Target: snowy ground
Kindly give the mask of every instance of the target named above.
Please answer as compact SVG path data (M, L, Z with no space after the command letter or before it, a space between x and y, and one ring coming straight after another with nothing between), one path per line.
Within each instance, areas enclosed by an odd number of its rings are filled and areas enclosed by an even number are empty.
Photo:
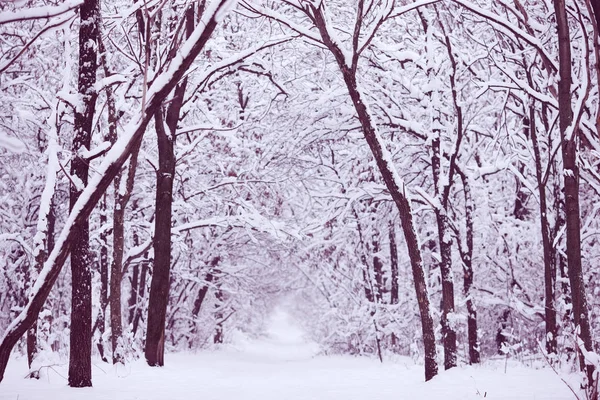
M251 341L239 335L235 346L226 350L193 354L171 354L166 357L166 368L148 368L141 360L126 367L113 368L101 362L96 363L93 372L94 388L73 389L66 387L66 365L46 371L42 380L36 381L22 378L27 374L26 359L10 360L5 379L0 385L0 400L47 400L51 399L72 400L175 400L179 399L266 400L388 400L417 399L436 400L501 399L514 400L523 399L552 400L573 399L573 394L550 369L536 370L511 364L506 369L503 363L485 365L477 368L461 367L442 373L431 382L423 383L423 367L403 358L381 364L376 360L350 357L327 357L315 356L318 347L305 341L302 332L294 326L285 312L279 310L273 316L268 336L260 340Z

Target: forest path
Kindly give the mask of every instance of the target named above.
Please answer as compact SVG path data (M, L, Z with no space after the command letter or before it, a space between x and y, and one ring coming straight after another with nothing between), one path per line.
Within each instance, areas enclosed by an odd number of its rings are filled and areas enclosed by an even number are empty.
M13 359L9 364L4 382L0 383L0 400L218 400L418 400L469 400L473 399L538 400L572 400L573 395L554 373L547 368L536 370L509 362L506 374L504 362L490 363L476 367L464 366L441 372L432 382L423 383L423 367L401 357L381 363L375 359L341 356L316 356L317 346L306 340L303 332L282 309L273 314L265 336L254 340L241 337L233 346L212 352L167 354L164 368L150 368L141 360L115 368L96 360L93 372L94 388L72 389L66 386L67 364L43 370L43 377L38 381L23 379L27 372L26 358Z
M308 339L306 334L294 320L292 316L282 307L277 307L270 317L267 326L264 336L256 339L249 339L243 336L239 335L234 340L233 347L246 356L255 356L257 361L299 361L309 359L318 354L319 346Z

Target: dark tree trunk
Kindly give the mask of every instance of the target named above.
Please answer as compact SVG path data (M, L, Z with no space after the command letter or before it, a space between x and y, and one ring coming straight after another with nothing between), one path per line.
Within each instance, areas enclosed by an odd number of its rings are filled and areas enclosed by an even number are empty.
M472 266L473 250L473 239L474 225L473 220L474 204L471 195L470 185L467 176L457 168L457 172L460 176L462 181L465 200L466 241L466 250L460 254L463 264L463 294L466 300L467 314L468 343L469 345L469 358L470 364L475 364L480 363L480 354L477 327L477 315L476 308L473 302L471 291L473 283L473 270Z
M583 277L581 251L579 196L579 172L577 162L577 146L578 126L572 126L574 121L571 103L571 62L570 37L567 14L565 6L565 0L554 0L558 33L560 79L559 84L559 124L561 135L562 147L566 224L566 248L569 280L571 288L574 320L579 330L579 335L587 351L593 351L588 312L588 308ZM591 391L594 386L594 365L585 365L582 356L581 369L587 371L588 387Z
M95 325L98 329L100 333L97 345L98 350L102 360L107 363L107 361L104 350L104 336L106 324L105 319L108 302L108 244L106 231L103 229L100 235L100 254L99 258L100 288L100 307ZM105 195L100 207L100 226L103 227L107 224L106 207L106 197Z
M593 11L593 15L597 31L599 28L600 30L600 0L588 0L590 4Z
M115 182L115 206L113 218L113 258L111 266L110 283L110 300L109 298L110 310L111 340L112 350L112 360L113 364L123 362L123 349L120 348L120 340L122 336L121 294L122 268L122 263L124 247L124 209L119 208L122 204L121 197L118 193L120 180L118 175Z
M454 287L452 270L451 249L452 243L450 239L450 230L445 210L436 209L435 211L438 230L438 237L441 259L439 264L442 282L442 313L441 317L442 333L444 348L444 361L445 369L456 367L457 363L457 355L456 332L453 325L454 323L451 319L454 314Z
M378 304L381 304L383 299L384 286L383 283L383 263L381 259L377 254L380 250L379 239L379 235L377 234L373 236L372 245L375 255L373 258L373 266L375 282L375 299Z
M425 380L431 380L438 372L433 321L430 311L430 305L423 267L421 253L414 225L410 201L405 194L405 188L399 176L397 176L389 152L383 147L381 140L359 90L357 86L356 75L356 63L359 55L354 52L352 66L347 65L345 54L330 37L320 4L318 8L314 5L310 5L316 26L319 31L325 45L333 54L341 71L363 131L364 136L370 148L379 170L390 194L398 209L411 263L416 294L420 312L425 354Z
M358 214L358 213L353 206L352 211L354 216L357 224L357 231L359 238L359 244L361 244L357 247L359 254L359 258L361 262L363 279L363 285L364 289L365 297L370 304L375 302L374 290L370 276L369 271L369 264L368 264L364 249L367 247L364 241L363 233L362 232L362 228Z
M389 231L390 253L391 279L390 304L394 305L398 304L399 300L399 283L398 281L399 277L398 254L396 245L395 226L391 220L389 223Z
M214 344L219 344L223 343L223 328L224 312L223 314L224 306L223 301L224 299L222 290L218 287L215 294L216 301L215 306L215 318L216 322L215 333L213 338Z
M215 256L211 262L209 270L206 274L204 281L206 282L200 289L197 296L193 306L192 315L194 321L198 317L200 310L209 288L210 283L214 280L214 271L220 261L220 256Z
M398 255L396 241L395 231L395 227L391 219L388 226L389 228L390 256L391 281L390 300L390 305L397 305L399 302L399 276ZM397 337L395 332L392 332L391 336L391 340L392 350L395 351L397 350Z
M148 315L145 350L145 356L149 366L164 366L164 340L166 315L169 297L171 241L172 192L175 169L175 162L174 147L175 137L168 134L165 129L162 111L158 110L155 115L155 127L158 139L159 159L159 167L157 173L157 183L154 244L154 257L148 309Z
M148 324L145 351L146 360L150 366L164 366L164 342L166 314L169 298L170 270L171 228L172 202L173 198L173 183L175 172L175 154L176 130L188 80L184 78L182 82L175 88L174 95L168 107L165 120L160 107L155 114L155 126L157 134L159 154L159 167L157 173L156 213L155 224L154 251L154 265L152 276L148 309ZM193 5L186 11L186 36L189 37L193 31L195 24Z
M132 325L135 315L137 306L138 298L138 288L140 271L140 265L137 263L133 266L132 275L130 279L131 287L130 294L128 302L128 317L127 319L128 325Z
M529 108L529 125L525 127L529 131L535 158L537 184L540 201L539 200L540 219L544 260L545 304L546 351L549 354L555 354L557 350L557 332L556 311L554 303L555 296L554 295L556 275L555 256L550 235L550 231L548 219L548 209L546 199L546 184L544 180L541 160L541 155L538 142L534 99Z
M89 223L87 219L76 227L77 232L73 240L71 255L72 293L70 336L69 383L70 387L87 387L92 385L91 376L91 364L92 326L91 319L92 308L91 275L89 248ZM73 140L73 157L71 167L71 174L79 180L83 186L87 185L88 179L89 161L81 158L78 154L83 150L90 148L93 119L97 95L94 86L96 81L97 65L97 48L99 33L99 0L85 0L80 8L79 51L79 69L78 90L83 103L83 109L75 111L75 136ZM79 197L82 189L72 184L70 190L70 208L72 208Z
M457 349L456 338L456 333L453 326L453 321L450 320L454 313L454 287L452 269L452 256L451 252L452 244L449 225L446 208L447 201L443 198L443 193L441 193L440 138L440 132L436 129L432 143L431 162L432 168L434 185L437 198L440 199L440 205L434 209L436 218L438 234L438 240L441 259L439 265L442 282L442 313L441 318L443 345L444 345L444 361L445 369L449 369L457 366L457 358L456 353Z

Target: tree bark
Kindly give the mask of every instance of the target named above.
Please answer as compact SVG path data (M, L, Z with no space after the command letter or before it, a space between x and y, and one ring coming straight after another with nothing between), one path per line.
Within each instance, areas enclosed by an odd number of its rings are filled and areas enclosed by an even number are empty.
M378 254L380 250L379 237L379 233L373 235L372 242L373 251L375 255L373 257L373 266L375 282L375 299L378 304L381 304L383 299L384 286L383 283L383 263L381 259Z
M532 143L535 161L537 183L539 198L540 221L542 237L544 267L545 299L545 319L546 341L545 347L548 354L556 354L557 350L557 332L558 334L556 315L556 311L554 303L555 298L554 291L556 276L555 255L552 244L548 219L548 210L546 198L546 185L544 181L543 172L541 162L541 155L538 142L535 111L535 103L532 98L532 103L529 108L528 129Z
M391 274L391 283L390 300L390 304L394 305L398 304L399 300L399 284L398 280L399 278L398 255L396 244L395 227L391 219L388 226L389 228L390 256Z
M91 321L92 305L90 256L89 251L89 223L87 219L77 226L71 253L72 294L71 313L69 373L68 381L70 387L87 387L92 385L91 364L92 325ZM88 182L89 161L82 158L78 153L90 148L93 120L97 95L94 87L96 80L97 66L97 49L99 33L99 0L85 0L80 9L79 50L79 67L78 90L81 97L83 109L76 108L75 115L75 136L73 140L73 155L71 167L71 174L85 186ZM83 189L71 183L70 194L70 210L72 210Z
M104 349L104 341L103 337L106 329L106 311L108 304L108 287L109 283L108 278L108 243L107 232L103 229L100 235L100 255L99 260L100 286L100 307L95 325L99 329L100 335L97 345L102 361L107 362ZM108 223L108 219L106 215L106 197L105 195L100 207L100 226L103 227Z
M436 217L440 255L441 260L439 265L442 283L442 313L441 317L442 333L444 352L444 364L446 370L457 366L457 353L456 334L453 323L450 319L454 313L454 287L452 269L452 253L451 255L452 242L450 234L450 229L447 214L447 200L441 188L441 173L440 157L441 153L440 142L440 131L435 129L432 142L431 157L431 161L435 191L436 196L440 201L439 207L435 207L434 212Z
M579 130L577 126L573 126L574 121L571 100L571 62L570 35L565 0L554 0L556 19L558 30L559 68L560 80L558 85L559 99L559 125L561 136L561 145L563 160L563 167L566 225L566 248L569 280L571 288L574 320L584 347L588 351L593 351L588 312L588 308L583 277L581 250L579 197L579 172L577 162L577 138ZM585 364L581 356L581 369L586 372L588 390L594 390L594 366Z
M166 133L162 111L158 109L155 115L155 128L157 133L159 154L159 166L157 174L156 204L154 246L154 262L150 290L145 350L146 362L151 366L164 366L164 341L166 314L169 297L171 247L172 192L175 169L175 162L174 147L175 137Z
M176 132L187 84L187 77L175 88L173 98L170 102L165 118L160 107L155 114L155 126L157 134L159 157L159 165L157 173L156 212L154 246L154 264L151 283L148 310L148 318L145 354L148 365L153 366L164 366L164 343L166 314L169 298L170 274L171 226L173 192L173 184L176 160L174 151L176 139ZM190 6L186 12L186 36L189 38L193 32L195 24L194 7Z
M468 346L469 344L469 358L470 364L475 364L480 363L480 354L477 327L477 312L472 297L471 290L473 283L473 270L472 266L473 250L473 237L474 227L473 218L474 204L471 195L470 185L467 177L461 170L457 168L457 172L460 176L462 181L465 200L466 251L461 252L461 256L463 264L463 294L466 300L467 314Z

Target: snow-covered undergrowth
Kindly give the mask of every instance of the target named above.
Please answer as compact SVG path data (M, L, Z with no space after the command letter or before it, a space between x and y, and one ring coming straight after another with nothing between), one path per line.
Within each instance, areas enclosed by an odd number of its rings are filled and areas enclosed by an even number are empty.
M27 373L26 359L11 360L4 382L0 383L0 400L44 400L53 399L76 400L174 400L180 399L265 400L346 400L357 399L390 400L413 399L436 400L500 399L513 400L523 399L554 400L573 399L573 394L550 368L534 369L511 362L489 362L477 367L464 366L443 372L430 382L423 382L423 366L414 364L409 358L400 357L381 363L374 359L345 356L318 356L318 346L306 341L303 334L284 311L279 310L273 315L270 326L262 338L250 339L239 333L233 345L211 352L168 354L165 368L150 368L141 360L125 366L113 367L96 360L94 370L94 388L74 389L67 387L67 364L42 369L42 380L22 379Z

